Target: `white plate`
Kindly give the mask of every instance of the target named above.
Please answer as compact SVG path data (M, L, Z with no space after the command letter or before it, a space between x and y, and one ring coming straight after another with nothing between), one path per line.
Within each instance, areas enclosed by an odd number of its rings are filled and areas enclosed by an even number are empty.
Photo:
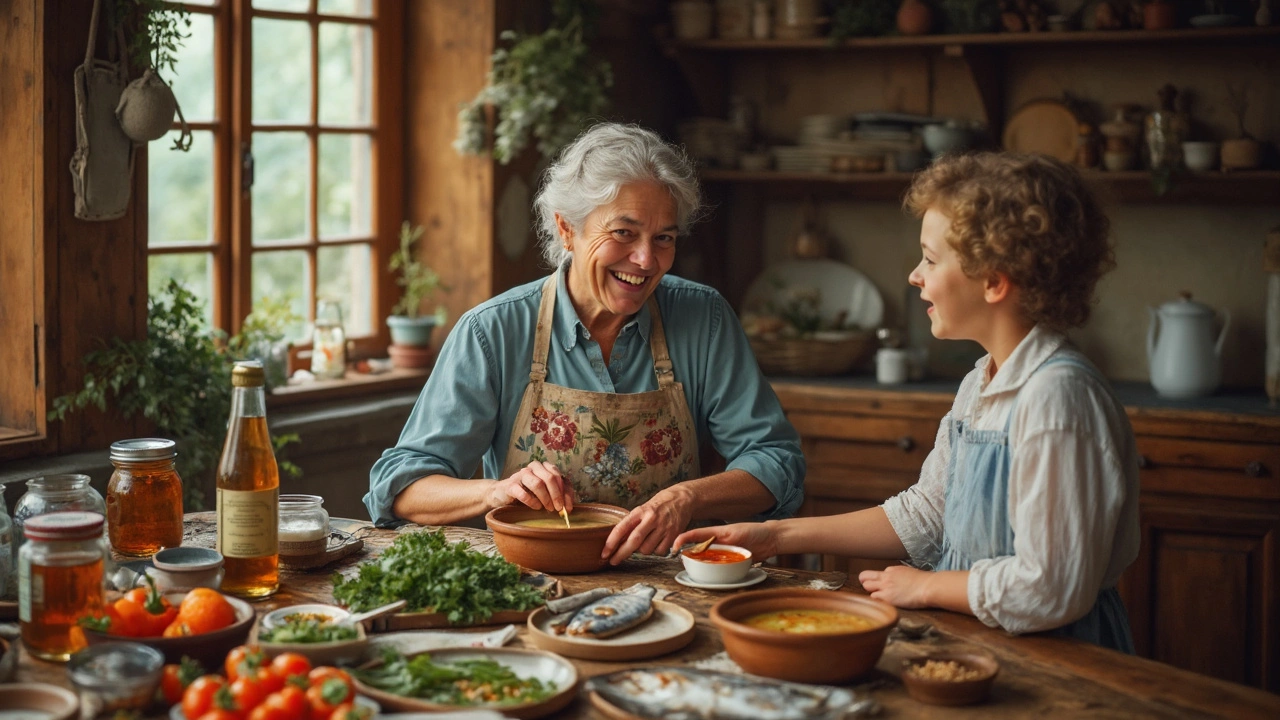
M709 590L726 590L737 589L751 586L761 582L767 578L767 574L762 568L752 568L744 579L736 583L714 584L702 583L692 580L684 570L679 571L674 578L678 583L690 587Z
M608 638L577 637L568 635L556 635L549 627L554 615L541 608L528 618L529 639L537 647L564 656L591 660L616 661L648 658L666 654L682 648L692 641L696 633L696 621L689 611L673 603L653 600L655 611L650 619L635 628Z
M817 289L822 294L819 309L823 320L830 324L841 311L845 312L845 327L856 326L863 330L874 330L882 324L884 313L884 303L877 289L870 279L850 266L830 259L796 259L782 262L770 267L757 278L746 291L744 310L759 312L774 299L780 288L790 292L804 288Z

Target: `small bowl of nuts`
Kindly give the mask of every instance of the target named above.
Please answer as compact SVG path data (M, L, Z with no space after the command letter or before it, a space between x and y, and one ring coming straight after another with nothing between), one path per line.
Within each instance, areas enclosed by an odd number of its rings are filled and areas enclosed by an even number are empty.
M901 678L911 698L926 704L954 706L977 703L987 698L999 667L997 662L991 657L973 652L937 652L904 660Z

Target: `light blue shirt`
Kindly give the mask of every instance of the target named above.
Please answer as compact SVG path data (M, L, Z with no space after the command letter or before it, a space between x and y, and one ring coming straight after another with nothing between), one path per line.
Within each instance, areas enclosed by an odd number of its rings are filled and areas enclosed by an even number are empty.
M482 459L485 478L499 478L530 371L542 279L509 290L465 313L451 332L395 447L386 450L370 471L370 492L363 498L372 519L381 526L397 522L391 508L395 497L416 480L434 473L457 478L472 478ZM746 471L768 488L775 498L774 507L754 519L790 518L803 502L804 461L797 432L785 417L775 393L762 375L737 318L722 296L711 288L667 274L655 290L676 380L682 384L700 444L708 443L727 461L727 468ZM593 340L573 309L562 270L559 277L546 382L595 392L640 393L658 389L649 342L651 315L647 305L622 327L606 367L599 344Z

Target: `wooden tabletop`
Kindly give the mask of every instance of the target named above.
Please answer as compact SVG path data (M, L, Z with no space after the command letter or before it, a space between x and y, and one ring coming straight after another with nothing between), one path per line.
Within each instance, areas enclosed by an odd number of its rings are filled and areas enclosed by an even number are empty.
M883 705L886 717L926 718L979 717L1184 718L1189 717L1280 718L1280 696L1068 639L1034 636L1016 637L983 625L973 618L944 611L902 611L902 618L931 623L934 629L923 640L909 640L893 634L876 671L852 686L871 695ZM687 648L662 658L626 663L572 660L584 678L642 664L689 665L723 653L719 634L708 619L709 608L726 594L684 587L673 580L680 567L676 559L635 557L616 568L589 575L560 577L564 592L571 593L604 585L618 588L642 581L670 593L664 599L686 607L697 619L697 636ZM912 700L896 677L904 657L927 649L976 649L995 657L1001 666L989 701L973 708L948 708L924 705ZM260 613L300 602L332 602L330 578L333 572L351 568L383 550L399 532L416 529L386 530L363 527L364 551L321 570L283 573L280 593L254 605ZM857 592L859 587L840 573L818 573L766 567L769 578L755 588L822 585ZM23 653L15 681L43 681L69 687L63 666L32 659ZM185 544L202 545L211 543L211 513L189 515ZM464 539L483 550L492 545L486 530L446 527L449 538ZM556 718L603 718L582 695ZM532 647L523 626L510 647Z

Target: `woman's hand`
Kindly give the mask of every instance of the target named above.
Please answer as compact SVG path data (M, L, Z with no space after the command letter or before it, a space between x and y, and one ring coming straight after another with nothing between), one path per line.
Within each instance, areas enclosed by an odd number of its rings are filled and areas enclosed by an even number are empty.
M676 538L671 548L671 552L677 552L684 544L700 542L714 536L718 544L734 545L745 548L753 554L753 562L760 561L778 554L778 544L773 524L746 522L720 526L693 529L683 533Z
M930 607L929 592L936 573L900 565L887 567L884 571L867 570L860 573L858 577L859 581L872 598L882 600L900 608L911 609Z
M617 565L634 553L651 554L667 551L676 537L691 521L693 509L693 498L677 485L664 489L644 504L634 509L620 522L613 529L605 544L602 555L610 564Z
M486 502L490 508L501 507L518 501L531 508L558 512L562 509L571 512L573 508L573 488L561 475L558 469L554 464L538 461L533 461L505 479L494 482L487 494Z

